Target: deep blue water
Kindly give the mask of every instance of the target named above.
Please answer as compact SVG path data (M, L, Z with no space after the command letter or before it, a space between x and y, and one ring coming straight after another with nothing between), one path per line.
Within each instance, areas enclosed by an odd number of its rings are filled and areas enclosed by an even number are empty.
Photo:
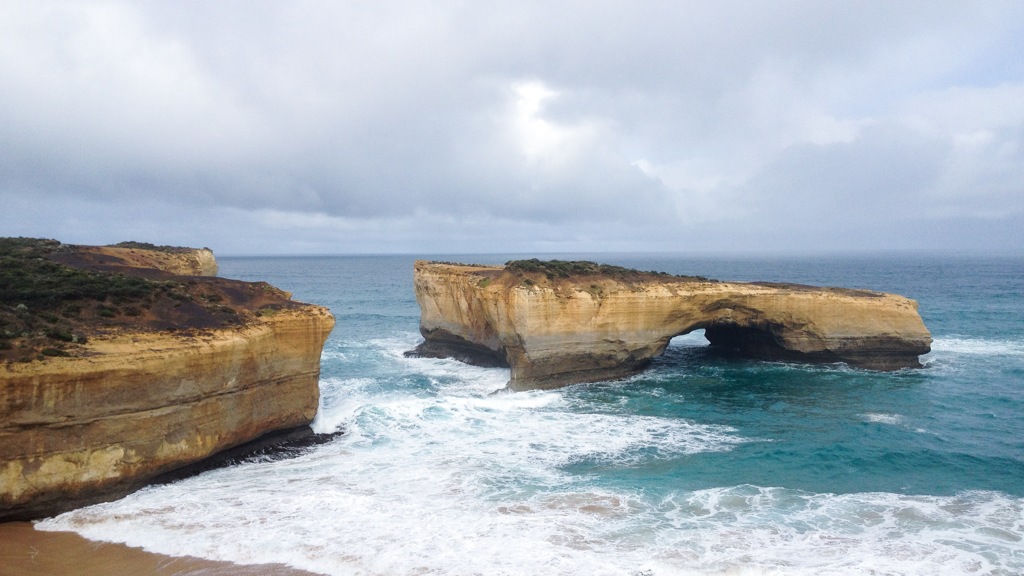
M474 368L448 360L405 359L400 353L419 342L411 256L268 258L221 258L221 276L274 283L301 300L329 306L338 321L323 354L318 431L347 430L340 438L297 459L248 463L167 486L148 488L121 501L71 512L48 524L78 530L93 538L125 541L159 551L247 562L284 562L329 574L1024 574L1024 259L915 256L782 259L741 259L559 254L548 257L590 259L642 269L742 281L763 280L874 289L914 297L935 342L923 369L880 373L833 365L818 366L750 361L716 355L698 333L678 337L649 370L633 378L550 391L488 396L507 381L507 370ZM432 259L501 264L514 255L473 256L443 255Z

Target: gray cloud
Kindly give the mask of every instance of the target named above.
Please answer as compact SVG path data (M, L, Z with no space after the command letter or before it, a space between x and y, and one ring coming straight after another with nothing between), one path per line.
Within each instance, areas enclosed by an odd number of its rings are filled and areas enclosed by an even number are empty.
M545 250L706 250L931 248L1024 246L1017 223L1024 217L1024 4L832 3L794 1L773 3L449 3L65 3L11 2L0 7L0 221L4 232L100 243L132 238L189 244L204 243L227 252ZM989 231L968 241L927 232L936 229Z

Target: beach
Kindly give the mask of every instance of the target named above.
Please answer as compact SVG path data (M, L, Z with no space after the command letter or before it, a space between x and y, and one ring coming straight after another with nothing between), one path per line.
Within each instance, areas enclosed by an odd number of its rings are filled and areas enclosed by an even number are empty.
M138 548L117 544L90 541L72 532L52 532L35 530L32 524L27 522L0 523L0 576L50 576L57 574L64 576L107 576L111 574L129 574L141 576L308 576L312 573L290 568L281 564L259 565L243 565L199 559L191 557L175 557L150 553Z

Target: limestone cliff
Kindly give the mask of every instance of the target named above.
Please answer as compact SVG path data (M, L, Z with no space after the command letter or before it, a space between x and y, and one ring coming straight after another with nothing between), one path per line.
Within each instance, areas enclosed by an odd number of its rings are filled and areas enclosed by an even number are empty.
M213 278L167 276L164 272L155 288L134 300L93 302L73 300L74 317L39 312L76 337L37 345L31 318L23 320L22 335L4 341L11 359L0 361L0 520L39 517L89 503L119 497L155 477L273 432L310 424L318 407L320 353L335 320L325 308L295 302L270 285ZM141 255L135 248L134 260L165 261L161 255ZM32 307L2 303L23 316ZM40 346L54 346L35 356ZM62 301L57 310L72 307ZM133 267L109 261L111 266Z
M701 278L679 277L591 265L570 274L532 265L509 269L417 261L414 268L415 293L421 309L420 329L426 341L410 354L457 358L476 363L507 364L511 369L511 390L553 387L625 376L643 368L651 358L662 353L672 337L703 328L710 343L755 358L821 362L845 362L853 366L883 370L920 366L918 356L930 351L931 338L918 313L916 302L897 295L868 291L795 285L719 282Z

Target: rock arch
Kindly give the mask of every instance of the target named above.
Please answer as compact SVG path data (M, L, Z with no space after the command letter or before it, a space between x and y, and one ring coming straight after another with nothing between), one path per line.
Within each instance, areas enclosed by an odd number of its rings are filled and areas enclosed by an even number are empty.
M479 365L509 365L511 390L560 387L572 383L619 378L643 369L651 359L663 353L671 338L702 328L712 346L724 347L753 358L815 362L843 362L860 367L885 370L920 366L918 356L930 351L931 338L917 311L917 303L901 296L870 291L786 284L717 282L703 278L680 277L594 266L580 273L557 275L546 269L514 269L418 261L413 268L416 296L421 309L420 328L425 340L411 355L451 357Z

